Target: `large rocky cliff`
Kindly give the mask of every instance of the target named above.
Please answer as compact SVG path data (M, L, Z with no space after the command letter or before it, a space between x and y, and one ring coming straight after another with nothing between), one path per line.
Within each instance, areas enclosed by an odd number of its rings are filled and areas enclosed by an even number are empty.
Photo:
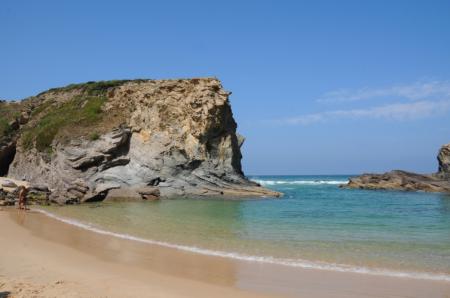
M349 183L343 187L351 188L370 189L402 190L413 191L442 192L450 192L450 144L446 144L441 147L437 156L439 166L438 168L438 172L433 174L419 174L397 170L382 174L365 174L350 179Z
M212 78L175 80L147 80L92 82L51 89L36 96L22 101L22 109L27 121L16 120L15 128L8 138L8 143L14 153L8 155L11 160L2 159L2 168L7 170L8 177L28 181L36 185L48 186L52 193L51 200L61 203L91 201L119 197L169 197L178 196L187 197L207 196L242 197L279 196L280 194L263 188L247 179L242 172L240 148L245 139L236 132L237 125L233 117L228 97L230 93L224 90L219 80Z

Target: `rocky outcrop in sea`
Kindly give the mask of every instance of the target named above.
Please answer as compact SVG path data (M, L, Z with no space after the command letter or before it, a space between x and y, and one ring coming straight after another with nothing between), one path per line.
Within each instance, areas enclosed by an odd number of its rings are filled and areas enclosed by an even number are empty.
M219 80L211 78L175 80L146 80L91 82L52 89L22 101L19 108L26 111L27 120L14 119L19 123L10 132L0 150L0 165L8 177L47 187L51 192L48 200L59 203L75 203L124 198L140 200L153 200L162 197L277 197L282 194L264 188L244 176L241 165L241 147L245 139L236 132L237 125L233 117L229 99L230 93L224 90Z
M347 188L372 189L399 190L412 191L441 192L446 192L450 193L450 144L446 144L440 148L437 158L439 165L437 173L429 174L418 174L399 170L395 170L384 174L365 174L350 179L348 184L341 186Z

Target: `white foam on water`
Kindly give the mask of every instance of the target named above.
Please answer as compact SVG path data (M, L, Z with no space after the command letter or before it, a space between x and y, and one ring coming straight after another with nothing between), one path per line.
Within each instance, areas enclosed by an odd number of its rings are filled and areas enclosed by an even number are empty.
M268 180L252 179L252 181L256 182L262 185L336 185L347 184L349 180L291 180L293 181L285 180Z
M288 259L260 256L255 256L238 253L213 250L201 248L193 246L180 245L161 241L147 239L130 235L113 232L101 229L89 224L72 219L64 218L47 211L39 209L32 209L32 210L43 214L49 217L65 223L100 234L133 241L155 245L206 255L233 259L242 261L281 265L306 269L311 269L332 271L364 274L393 277L418 279L440 281L450 282L450 275L446 274L438 274L419 272L404 272L380 268L380 269L357 266L353 266L341 264L318 262L296 259Z

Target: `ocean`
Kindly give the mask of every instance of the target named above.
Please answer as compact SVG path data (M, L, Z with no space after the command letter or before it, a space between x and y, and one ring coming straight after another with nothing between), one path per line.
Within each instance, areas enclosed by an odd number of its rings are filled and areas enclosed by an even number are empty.
M60 207L51 206L38 208L43 213L68 223L100 233L137 241L161 245L199 253L263 263L276 263L289 266L370 274L450 281L450 195L418 192L382 191L341 189L339 185L348 182L349 176L343 175L327 176L251 176L250 178L264 186L285 193L281 200L272 198L236 200L208 199L169 199L152 202L126 203L97 203Z

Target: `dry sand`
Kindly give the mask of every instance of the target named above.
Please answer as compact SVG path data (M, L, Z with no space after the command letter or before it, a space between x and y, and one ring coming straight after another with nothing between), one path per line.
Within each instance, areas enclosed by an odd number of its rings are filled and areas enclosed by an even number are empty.
M233 260L219 257L208 256L101 235L69 225L34 212L27 212L4 208L0 213L0 298L7 297L257 297L268 296L320 297L450 297L450 283L446 282L370 275L298 268Z

